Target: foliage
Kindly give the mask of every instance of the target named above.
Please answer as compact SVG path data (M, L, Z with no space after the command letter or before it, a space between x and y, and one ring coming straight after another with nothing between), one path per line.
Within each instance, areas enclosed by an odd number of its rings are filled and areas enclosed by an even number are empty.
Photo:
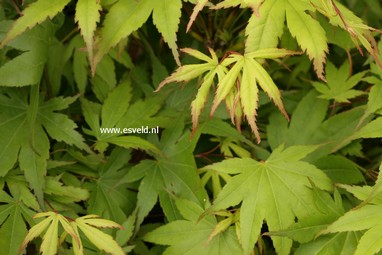
M13 0L0 3L0 245L2 254L151 254L253 255L258 254L380 254L382 249L381 224L382 160L380 142L382 135L382 73L380 36L382 5L378 0L343 1L329 0L159 0Z

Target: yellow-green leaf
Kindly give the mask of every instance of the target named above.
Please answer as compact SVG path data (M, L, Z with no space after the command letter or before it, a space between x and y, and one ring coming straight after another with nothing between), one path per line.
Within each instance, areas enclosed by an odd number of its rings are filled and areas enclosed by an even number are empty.
M327 39L324 30L321 26L318 21L312 18L309 14L305 13L305 9L301 3L301 1L287 1L286 8L286 14L287 24L290 32L296 39L302 49L306 52L308 56L313 62L314 68L318 77L323 80L325 80L324 73L324 64L326 60L326 54L328 51Z
M248 123L255 134L258 143L260 143L260 135L258 131L256 123L256 119L258 104L258 89L255 78L255 74L253 74L253 70L248 65L248 61L245 61L243 68L242 77L240 84L240 96L241 104L243 108L243 112L247 119Z
M87 49L90 61L92 61L93 57L93 51L94 33L96 29L98 23L100 19L100 11L102 8L100 4L99 0L78 0L76 7L75 19L78 23L79 28L82 35L86 44Z
M178 26L180 21L181 14L182 0L162 0L160 1L151 1L155 5L153 13L153 22L169 46L178 65L180 65L179 54L177 50L177 45L176 43L177 39L176 34L178 30Z
M19 254L21 254L28 243L40 235L48 226L52 220L52 218L50 217L48 218L47 218L37 224L30 229L27 235L24 239L21 245L19 250Z
M76 221L78 227L93 244L99 249L109 253L113 255L125 255L124 251L122 249L118 244L110 235L106 234L94 227L88 226L84 220L85 219L78 218Z
M54 255L57 253L58 239L58 219L57 215L53 216L52 217L52 222L44 236L40 248L42 255Z

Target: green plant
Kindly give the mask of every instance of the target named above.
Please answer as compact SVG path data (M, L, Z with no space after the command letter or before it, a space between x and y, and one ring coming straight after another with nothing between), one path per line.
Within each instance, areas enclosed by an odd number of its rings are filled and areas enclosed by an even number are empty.
M3 254L152 254L245 255L268 254L381 254L381 149L379 140L382 136L382 87L381 42L377 43L382 22L382 7L378 0L351 1L319 0L228 0L218 1L196 0L13 0L0 3L0 244Z

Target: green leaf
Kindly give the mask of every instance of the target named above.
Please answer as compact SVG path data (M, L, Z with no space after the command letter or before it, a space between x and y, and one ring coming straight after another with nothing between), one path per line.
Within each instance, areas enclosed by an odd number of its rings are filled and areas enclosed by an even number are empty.
M285 18L285 10L283 1L279 0L273 1L264 1L264 2L259 11L259 15L252 14L245 31L247 38L245 48L246 53L252 52L260 49L277 47L279 39L283 33L284 24Z
M120 146L124 148L132 148L136 149L147 150L153 152L157 154L161 154L161 151L154 145L148 141L139 137L135 136L122 136L118 137L114 137L106 139L103 141L110 143Z
M29 103L26 97L27 93L10 89L5 93L1 94L0 99L0 104L2 108L0 111L0 136L1 140L0 159L0 166L2 166L2 175L4 175L11 169L18 159L22 171L24 171L26 179L34 190L41 207L43 204L43 190L45 186L45 179L47 163L49 156L49 142L48 137L43 128L44 128L51 137L57 140L66 142L68 144L74 144L81 148L91 151L84 142L82 136L73 129L77 126L65 115L57 113L54 111L67 108L69 104L75 100L75 98L65 99L61 97L52 99L44 102L38 100L39 87L32 87L32 95ZM10 154L11 152L16 154Z
M364 177L360 171L359 166L352 161L342 156L336 155L329 155L318 160L314 163L318 168L322 170L336 183L351 184L355 184L360 183L365 181Z
M352 231L356 231L368 229L372 228L377 225L380 224L382 213L381 209L382 207L381 205L366 205L362 207L355 210L351 210L332 224L328 226L325 230L320 233L322 234L339 232Z
M359 138L377 138L382 137L382 117L380 117L372 121L358 131L353 134L352 138L356 139Z
M160 1L154 1L153 22L154 24L162 35L164 40L169 46L172 51L174 58L180 66L179 54L177 50L176 39L177 41L176 34L178 30L178 26L180 22L182 2L181 0L164 0Z
M218 234L209 242L207 242L210 235L214 230L218 223L215 216L208 216L204 218L199 222L192 221L190 218L196 219L203 211L201 207L194 203L184 203L176 204L185 212L186 210L189 220L177 220L156 229L148 233L144 236L144 240L147 241L163 245L170 245L163 254L170 255L183 255L188 254L213 255L217 254L222 255L241 254L242 250L232 227Z
M69 199L70 202L78 202L83 200L87 200L89 197L89 193L87 189L84 189L76 187L63 185L63 183L62 183L57 180L53 178L47 177L46 180L46 187L44 192L47 194L66 198L64 199Z
M120 41L142 26L146 21L154 8L151 0L132 1L128 0L118 0L110 9L103 22L103 26L100 32L99 42L97 44L97 50L92 65L92 71L94 74L97 65L105 54L113 47L117 45Z
M268 128L268 136L272 149L283 144L287 146L296 145L323 144L316 151L309 156L309 160L316 160L342 148L347 145L356 138L354 134L368 122L371 118L367 118L365 122L360 125L359 122L364 112L363 108L354 108L348 111L342 112L326 119L325 120L328 109L328 101L317 98L318 93L312 89L298 104L292 115L290 125L284 120L281 115L277 116L272 116ZM311 121L306 122L306 118Z
M0 238L0 244L2 248L2 253L5 255L10 255L17 254L22 243L23 239L27 232L26 219L28 222L33 214L31 210L26 207L20 199L20 197L11 197L3 191L0 191L0 201L2 204L0 207L0 236L3 238Z
M190 141L189 132L183 132L184 125L180 120L174 126L165 130L161 136L161 140L158 146L162 151L163 155L157 157L157 161L151 160L145 160L141 162L128 173L125 178L125 182L132 182L142 178L139 188L137 205L138 209L137 220L137 224L140 224L154 206L157 201L159 196L162 207L168 220L176 220L180 218L179 212L172 205L172 197L167 194L173 194L180 197L188 199L197 203L201 203L206 196L200 184L200 180L196 171L196 167L194 159L193 152L197 138Z
M381 83L375 84L370 90L368 97L367 109L366 110L365 115L368 115L377 111L382 108L382 103L380 99L382 97L382 81L380 81Z
M2 78L0 81L0 85L3 86L17 87L21 86L34 85L40 81L45 64L46 60L44 55L42 52L34 51L31 51L24 53L8 62L0 68L0 75Z
M99 1L89 0L79 0L76 6L76 10L75 19L78 23L81 33L84 38L89 56L90 62L93 58L93 49L94 33L96 29L97 24L100 19L100 10L102 9Z
M17 87L30 85L34 85L40 82L43 73L44 67L49 58L49 52L50 48L57 44L58 41L52 37L56 29L50 20L43 23L43 24L25 32L8 45L22 51L22 53L0 67L0 75L2 78L0 81L0 86Z
M96 176L96 181L89 183L88 190L89 188L90 194L88 212L94 214L99 215L105 218L118 222L124 222L126 219L126 215L124 211L131 212L135 208L133 208L136 203L136 193L129 190L129 186L124 181L124 177L126 174L126 168L125 166L130 159L130 151L122 148L118 148L113 150L110 156L105 159L106 163L98 166L97 169L98 176Z
M131 85L129 79L120 84L109 93L107 98L106 98L102 107L102 127L114 127L117 123L122 117L125 113L130 104L130 100L132 96L132 90Z
M24 32L26 29L31 28L38 24L39 24L49 17L52 18L66 6L71 0L57 0L53 1L47 0L39 0L29 5L23 12L23 15L15 22L10 30L6 35L6 37L2 40L0 44L0 48L7 44L8 42Z
M328 62L326 66L326 75L327 85L319 82L313 82L313 86L322 94L320 98L328 99L332 99L340 103L350 103L349 99L352 99L358 96L365 94L363 91L351 89L361 81L366 72L361 72L351 76L348 74L350 70L350 65L348 61L345 61L341 67L337 69L331 62Z
M294 221L295 217L300 218L306 216L309 212L314 211L314 207L309 197L311 193L309 180L313 181L317 186L326 189L331 189L331 182L322 172L312 165L298 159L305 156L316 147L308 147L290 148L301 152L300 157L294 159L286 156L291 154L287 150L283 151L282 148L275 150L271 155L268 160L262 163L251 159L235 159L225 160L220 163L213 164L207 167L216 171L231 174L237 174L230 180L219 194L211 207L206 210L205 214L234 206L242 202L240 215L241 235L241 239L244 250L244 254L250 254L259 234L264 219L266 221L270 231L275 231L285 229L291 225ZM273 236L272 240L277 252L281 254L288 254L290 250L292 243L288 240Z
M296 39L300 46L307 54L312 61L313 59L314 68L318 77L323 80L325 80L324 75L324 64L326 60L326 54L328 51L328 47L324 29L320 25L318 21L312 18L309 14L305 13L306 10L309 9L309 3L303 4L302 1L286 1L285 5L286 11L286 18L288 27L290 32Z

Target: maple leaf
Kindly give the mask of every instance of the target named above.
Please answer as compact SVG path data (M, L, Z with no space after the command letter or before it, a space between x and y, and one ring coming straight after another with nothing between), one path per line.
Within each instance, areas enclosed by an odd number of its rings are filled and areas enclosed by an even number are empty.
M258 104L258 85L262 88L272 100L286 118L288 117L283 105L280 92L271 77L258 61L265 59L275 59L291 55L298 54L297 52L274 48L267 48L242 55L235 53L228 55L223 61L219 62L216 55L212 49L209 49L212 56L211 58L198 51L190 49L184 49L185 52L207 63L185 65L178 68L173 74L162 81L157 90L161 89L165 85L171 82L189 81L207 72L204 76L196 97L192 103L193 132L195 132L200 114L208 98L208 93L213 84L216 75L218 78L217 89L211 109L211 116L224 99L231 114L231 118L233 123L235 118L240 119L243 112L252 130L256 136L258 142L260 142L260 135L257 128L256 119ZM241 123L237 119L235 123Z
M39 86L32 86L29 101L27 90L22 91L11 88L4 90L0 95L0 139L1 143L0 150L0 176L5 176L18 160L20 168L25 174L26 179L34 190L37 197L41 205L43 205L43 190L45 186L45 177L47 169L47 160L49 157L49 142L48 135L52 138L58 141L63 141L69 145L74 145L79 148L90 152L81 135L75 130L76 124L65 115L55 112L66 108L78 98L76 97L58 97L45 101L39 100Z
M32 224L32 217L34 213L23 201L25 196L25 192L22 192L23 188L21 188L11 184L10 187L11 196L1 189L0 194L0 216L0 244L2 248L2 254L12 255L17 253L25 235L26 235L27 231L27 224L25 223ZM27 198L31 198L30 205L34 202L35 198L31 193ZM0 180L0 187L3 188L3 184Z
M240 228L241 240L245 255L250 254L259 235L264 219L270 231L274 231L286 229L294 222L296 217L299 218L303 217L315 210L314 205L310 198L311 194L310 181L314 182L317 186L326 190L331 190L331 182L325 174L314 166L301 160L307 155L317 149L317 146L293 146L284 150L282 146L276 149L265 162L259 162L252 159L230 159L208 166L207 169L230 174L235 175L232 179L229 180L211 206L205 211L204 215L233 206L235 206L242 202L240 210ZM279 254L289 254L292 243L290 240L278 237L272 237L273 243L276 249Z
M165 245L170 245L163 254L170 255L184 255L188 254L209 255L221 255L242 254L242 249L241 248L233 227L225 226L223 231L216 231L217 226L225 220L218 223L216 217L211 215L207 216L198 222L198 217L204 210L197 204L188 200L176 199L176 205L182 215L185 219L177 220L156 229L148 233L144 236L144 240L154 243ZM216 234L212 237L211 237L212 233Z
M134 166L124 178L124 182L131 183L141 179L137 199L137 206L138 210L137 219L138 224L141 224L143 220L151 210L159 199L162 208L167 219L171 221L181 218L178 211L175 207L171 194L186 198L199 204L206 195L201 185L199 177L196 171L196 167L193 152L197 139L190 140L189 133L184 131L184 120L179 120L174 126L165 130L162 135L158 147L163 151L163 155L156 156L156 160L143 160L138 165ZM195 134L196 137L201 134Z
M320 82L313 82L313 86L321 93L320 98L328 99L332 99L337 102L342 103L350 103L349 99L365 94L365 92L358 90L351 89L355 86L360 82L366 73L366 71L362 72L356 74L351 76L349 75L350 65L346 60L338 70L331 62L328 62L326 66L326 75L327 85Z
M95 73L96 67L103 57L109 50L142 26L147 20L152 12L153 14L153 21L158 30L162 35L164 40L169 46L178 65L180 65L176 41L177 40L176 35L180 21L181 14L182 0L163 0L154 2L150 0L131 1L129 0L120 0L113 5L106 16L100 31L100 35L97 39L97 49L92 64L92 72Z
M300 243L298 247L293 253L297 255L312 254L318 255L333 254L353 254L356 248L355 244L361 235L357 232L339 233L316 237L318 233L326 228L334 221L344 214L343 202L340 194L337 188L334 192L333 199L328 192L318 189L312 182L313 188L313 200L318 213L312 214L297 220L299 221L291 225L288 229L274 232L266 233L268 235L274 235L289 238Z
M312 6L304 1L277 0L273 1L265 1L261 7L258 16L253 14L246 29L247 40L246 45L246 53L265 48L277 47L278 38L282 36L285 19L290 32L296 39L301 48L307 53L308 57L312 60L317 75L320 79L325 80L324 75L324 65L326 58L326 54L328 51L327 39L324 30L321 26L321 24L305 11L313 10Z
M357 17L353 12L340 3L334 0L312 0L311 3L315 8L318 11L327 17L332 25L339 27L348 32L349 37L362 55L363 55L363 51L359 45L360 42L364 47L375 60L382 69L382 64L378 57L379 51L376 42L372 33L378 30L366 25L361 18Z
M382 218L382 198L381 200L382 175L380 171L376 184L372 187L368 186L361 187L345 185L339 185L363 201L362 204L351 210L337 220L322 231L319 234L337 233L366 230L359 241L354 255L374 254L378 253L382 248L382 226L381 222ZM382 164L379 169L381 171Z

